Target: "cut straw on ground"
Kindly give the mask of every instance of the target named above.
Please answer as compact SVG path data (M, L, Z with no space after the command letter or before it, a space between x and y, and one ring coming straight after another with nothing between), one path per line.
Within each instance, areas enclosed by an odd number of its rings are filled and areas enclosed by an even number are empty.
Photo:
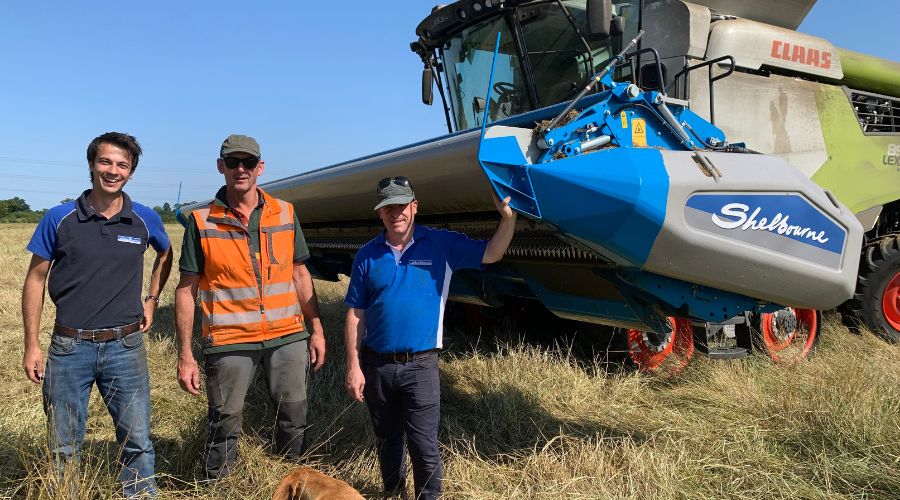
M698 357L681 375L666 379L616 371L575 356L566 345L551 347L521 339L517 331L504 331L501 342L483 331L478 339L456 329L447 333L451 350L442 354L442 418L440 434L447 499L563 498L691 499L700 498L900 498L900 350L868 334L850 334L834 312L828 313L820 347L812 359L789 368L775 365L762 355L725 363ZM162 498L269 499L278 481L297 465L269 454L275 409L258 383L248 396L238 465L231 476L211 486L200 481L200 455L205 435L206 397L192 397L180 389L175 378L173 294L177 271L163 292L155 325L146 340L151 374L152 426ZM69 491L51 483L40 388L26 380L22 370L21 286L30 257L25 248L34 225L0 225L0 337L3 341L0 419L0 498L69 498L53 491ZM303 462L350 483L368 497L377 497L381 488L368 413L345 394L342 332L346 283L316 282L328 340L328 365L310 379L310 452ZM110 418L95 389L92 399L81 465L61 487L77 486L77 498L116 498L117 448ZM54 307L47 301L42 320L42 344L46 353ZM178 258L182 229L168 226Z

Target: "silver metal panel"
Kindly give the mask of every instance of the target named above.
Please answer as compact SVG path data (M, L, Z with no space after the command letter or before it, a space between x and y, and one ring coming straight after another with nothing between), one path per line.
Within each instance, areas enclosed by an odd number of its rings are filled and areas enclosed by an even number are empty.
M295 204L299 219L305 224L333 221L345 221L377 218L374 212L376 183L381 178L393 176L405 176L409 178L419 201L419 214L448 214L495 210L489 184L476 159L480 130L472 130L419 143L264 184L260 186L274 196ZM184 213L209 202L183 208Z
M796 78L777 75L764 76L736 72L715 83L716 124L732 142L745 142L750 149L763 153L782 157L810 178L829 159L816 102L816 96L822 84ZM709 119L709 95L706 71L697 71L691 74L691 109L705 119Z
M687 56L693 58L702 58L706 54L711 17L710 10L706 7L695 3L683 2L687 7L690 14L690 45L688 51Z
M485 132L485 138L511 136L515 138L523 155L529 164L533 164L537 162L543 152L537 148L533 130L525 128L498 125L487 128Z
M393 176L404 176L410 179L419 202L418 214L453 214L495 210L488 181L477 160L480 130L471 130L407 146L262 185L271 194L294 204L302 223L374 219L375 189L378 179ZM497 126L486 130L487 136L512 134L518 136L526 157L533 161L540 155L531 140L531 129Z
M855 286L862 235L862 227L847 207L836 208L821 189L797 170L778 158L760 155L713 153L706 154L723 174L718 183L702 174L688 152L661 151L670 179L665 222L654 244L644 268L656 273L790 306L825 309L836 306L852 296ZM847 232L841 261L837 262L831 257L815 251L807 255L787 252L748 244L691 227L686 218L693 215L684 209L688 199L697 192L758 192L785 193L785 186L790 186Z
M841 63L836 47L823 38L744 19L718 21L713 23L710 32L706 58L711 59L726 55L733 56L737 66L755 70L766 66L815 75L836 80L844 78Z
M694 3L705 5L718 14L732 15L790 29L796 29L801 23L815 4L816 0L693 0Z
M880 216L883 209L883 205L877 205L856 214L857 219L859 220L863 227L864 231L868 231L873 229Z

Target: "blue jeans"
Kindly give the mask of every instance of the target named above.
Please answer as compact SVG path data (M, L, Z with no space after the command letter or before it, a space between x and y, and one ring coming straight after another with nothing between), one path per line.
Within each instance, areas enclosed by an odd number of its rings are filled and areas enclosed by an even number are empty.
M117 442L121 450L120 461L122 468L119 479L123 486L125 496L130 498L145 495L156 496L157 490L154 475L155 453L150 437L150 392L146 351L142 332L136 332L117 339L99 343L56 335L52 337L43 385L44 410L48 417L48 428L50 448L57 471L62 471L68 463L77 464L78 456L84 436L91 387L96 383L114 423Z
M438 436L440 409L440 387L438 363L438 353L434 352L412 362L398 363L362 353L362 368L365 378L364 399L372 419L382 477L386 493L398 493L406 491L406 445L408 445L413 472L415 498L428 500L438 498L441 494L441 478L442 472Z

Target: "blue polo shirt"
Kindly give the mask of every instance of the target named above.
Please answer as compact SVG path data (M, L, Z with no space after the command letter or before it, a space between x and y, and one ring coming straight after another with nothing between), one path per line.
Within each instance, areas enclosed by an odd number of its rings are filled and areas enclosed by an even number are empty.
M65 327L87 329L110 328L134 323L142 318L143 256L148 244L161 253L169 248L170 243L159 215L148 207L135 203L123 192L123 205L121 211L110 219L104 217L91 207L87 199L91 190L87 190L76 200L50 209L40 221L27 248L32 253L51 262L48 284L48 293L56 308L56 321Z
M398 262L383 233L363 246L355 257L345 303L354 308L366 310L364 345L382 353L423 351L442 347L442 324L452 273L461 269L479 269L487 246L487 241L469 239L465 234L415 225L412 243L404 250Z

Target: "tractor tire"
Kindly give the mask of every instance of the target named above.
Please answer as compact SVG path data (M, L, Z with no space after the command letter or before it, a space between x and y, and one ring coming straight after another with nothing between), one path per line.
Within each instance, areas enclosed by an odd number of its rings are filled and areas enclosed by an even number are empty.
M854 298L849 301L849 308L871 331L891 343L900 342L900 234L887 234L871 242L864 247L861 259L856 292Z
M819 341L822 324L822 315L820 311L812 309L802 309L789 307L772 313L766 313L751 315L751 330L753 343L755 348L767 354L774 363L785 365L791 365L806 359L811 355Z

